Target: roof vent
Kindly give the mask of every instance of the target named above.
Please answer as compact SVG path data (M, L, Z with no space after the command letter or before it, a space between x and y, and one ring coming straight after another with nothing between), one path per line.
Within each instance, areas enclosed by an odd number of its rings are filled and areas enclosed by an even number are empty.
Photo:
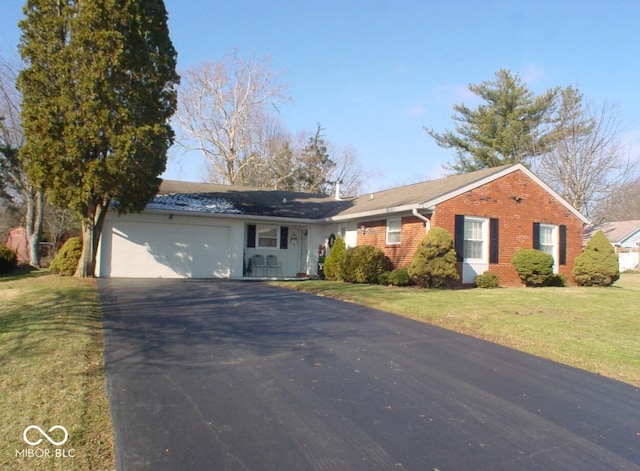
M285 197L283 197L282 202L284 204L288 203L287 202L287 198Z
M374 195L372 192L370 195L370 200L373 200L374 199Z

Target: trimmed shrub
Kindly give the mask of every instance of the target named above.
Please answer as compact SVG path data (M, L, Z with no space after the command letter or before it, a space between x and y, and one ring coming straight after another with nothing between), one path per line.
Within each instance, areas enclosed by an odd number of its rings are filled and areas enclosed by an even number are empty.
M499 278L496 274L488 272L484 272L483 274L476 276L475 281L476 286L480 288L490 289L499 287Z
M16 269L17 265L17 256L15 251L8 247L4 245L0 245L0 273L5 274L12 273Z
M553 287L565 287L569 286L568 280L566 275L562 274L554 274L548 281L546 286Z
M346 245L344 241L341 237L336 237L334 244L324 262L324 272L326 279L341 281L343 280L342 267L343 261L346 251Z
M442 287L447 281L454 280L458 280L459 276L456 270L456 253L453 244L453 239L450 233L445 229L438 227L433 227L423 238L418 247L408 270L408 274L415 283L423 287Z
M397 268L392 271L387 271L380 274L377 280L378 284L386 285L401 286L405 286L409 285L411 281L406 268Z
M389 278L391 271L385 271L378 276L377 280L377 284L382 285L390 285Z
M389 269L390 264L388 259L381 249L368 245L361 245L347 250L344 257L342 265L342 273L344 281L359 283L376 283L380 275Z
M594 235L588 242L585 247L583 252L576 258L572 275L577 284L583 286L609 286L619 279L620 275L618 257L613 247L602 230L598 231Z
M405 286L409 285L411 280L408 274L408 270L405 268L397 268L390 272L388 280L390 285L397 286Z
M82 240L78 237L72 237L67 240L51 263L50 266L50 270L54 273L64 276L71 276L75 273L82 251Z
M520 249L514 255L511 261L519 276L526 286L533 287L545 286L554 277L553 269L554 261L551 255L535 249Z

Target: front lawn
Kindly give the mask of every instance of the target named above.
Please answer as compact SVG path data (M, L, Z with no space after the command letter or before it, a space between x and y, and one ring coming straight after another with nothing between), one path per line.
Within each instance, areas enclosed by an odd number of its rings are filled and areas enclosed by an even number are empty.
M115 468L113 456L113 436L104 381L101 311L94 281L59 277L41 271L0 278L0 392L0 414L2 421L0 428L0 469L7 470L111 470ZM49 429L57 424L68 431L68 440L60 446L52 445L34 426L40 427L54 442L62 442L65 437L62 428ZM42 439L38 445L31 445L25 441L25 429L27 440L33 444Z
M413 288L398 288L324 281L280 282L275 284L350 301L379 309L483 339L639 386L640 384L640 274L624 274L616 284L608 288L516 288L449 290L425 290Z

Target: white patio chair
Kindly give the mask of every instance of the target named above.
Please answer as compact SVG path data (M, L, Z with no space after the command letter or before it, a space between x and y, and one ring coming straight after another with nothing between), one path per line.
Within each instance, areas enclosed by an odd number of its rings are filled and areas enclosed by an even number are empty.
M277 256L270 254L271 255L267 255L266 260L267 271L269 274L272 270L276 270L275 271L276 276L281 277L282 277L282 264L278 261Z
M252 272L253 276L259 276L259 270L262 270L264 274L268 272L267 268L268 268L263 255L258 254L254 254L251 259L252 263Z

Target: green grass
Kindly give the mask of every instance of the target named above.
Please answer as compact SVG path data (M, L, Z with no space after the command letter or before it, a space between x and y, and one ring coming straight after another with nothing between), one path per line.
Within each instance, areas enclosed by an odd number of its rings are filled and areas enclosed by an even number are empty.
M38 470L111 470L115 468L113 454L113 436L105 390L101 317L101 311L94 281L59 277L38 270L0 278L0 400L0 469L7 470L21 469ZM32 458L17 456L15 450L34 449L49 449L53 455L57 448L45 441L37 446L30 447L23 440L23 432L29 425L37 425L46 431L54 425L63 425L69 432L69 440L59 448L74 456L65 458L48 457ZM43 437L33 430L28 437L33 441ZM60 441L63 432L55 431L50 435Z
M413 288L397 288L324 281L282 282L276 284L336 298L376 308L493 342L632 384L640 386L640 274L624 274L614 286L607 288L516 288L453 290L424 290Z

